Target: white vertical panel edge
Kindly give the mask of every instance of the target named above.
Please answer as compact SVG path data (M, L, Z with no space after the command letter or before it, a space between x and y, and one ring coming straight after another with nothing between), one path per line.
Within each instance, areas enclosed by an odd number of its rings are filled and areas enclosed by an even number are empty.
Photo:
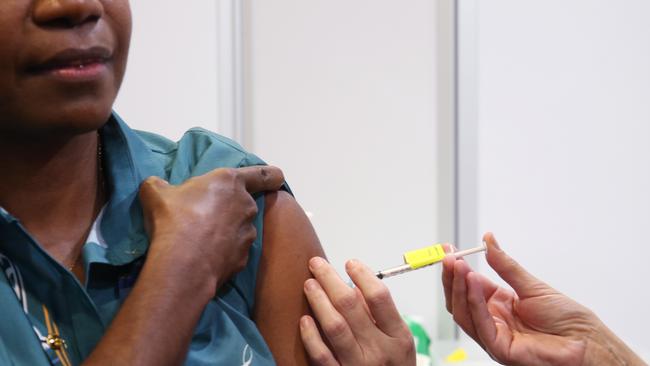
M236 0L218 0L218 38L218 87L219 133L241 143L245 140L244 116L243 47L243 8L242 1Z
M457 0L457 39L456 60L457 64L456 77L457 118L456 145L456 229L455 238L459 247L474 247L480 239L478 231L478 152L478 90L477 86L478 60L478 20L477 15L478 5L476 0ZM471 257L467 259L471 265L476 266L476 257Z
M437 222L439 241L444 242L456 242L456 147L456 18L456 6L457 0L438 0L437 5L437 92L437 104L438 108L437 121L438 134L437 138L438 164L437 170L438 192ZM437 296L437 303L438 321L436 325L436 338L442 340L452 340L455 335L455 326L452 319L446 310L444 296ZM440 287L437 293L442 294L441 283L436 281L436 286Z

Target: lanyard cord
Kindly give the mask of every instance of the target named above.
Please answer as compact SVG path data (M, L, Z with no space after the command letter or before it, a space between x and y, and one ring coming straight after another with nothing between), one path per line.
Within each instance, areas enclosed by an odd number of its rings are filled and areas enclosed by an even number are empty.
M28 297L20 270L8 257L0 253L0 266L5 277L8 283L14 291L17 299L27 319L31 324L37 338L42 343L44 352L52 365L72 366L67 350L67 345L65 341L61 336L57 324L53 321L48 309L43 303L42 307L43 317L45 325L47 329L47 337L42 336L37 324L33 319L35 316L29 313L28 301Z

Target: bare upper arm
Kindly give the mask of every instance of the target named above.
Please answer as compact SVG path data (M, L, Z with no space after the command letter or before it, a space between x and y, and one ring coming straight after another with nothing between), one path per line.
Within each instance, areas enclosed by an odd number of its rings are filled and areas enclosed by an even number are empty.
M271 350L278 365L308 365L307 358L300 338L299 323L300 317L309 312L307 302L303 294L303 282L311 276L308 267L308 261L311 257L324 255L314 229L304 212L291 195L282 191L266 195L266 205L263 230L263 248L256 286L256 302L253 318Z

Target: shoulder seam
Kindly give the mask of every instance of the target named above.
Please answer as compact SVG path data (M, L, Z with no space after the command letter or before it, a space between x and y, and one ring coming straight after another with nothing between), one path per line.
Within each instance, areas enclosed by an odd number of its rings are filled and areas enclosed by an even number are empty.
M245 154L247 156L249 153L241 146L237 143L226 137L200 127L194 127L187 130L184 135L192 134L201 135L206 135L216 139L241 153Z

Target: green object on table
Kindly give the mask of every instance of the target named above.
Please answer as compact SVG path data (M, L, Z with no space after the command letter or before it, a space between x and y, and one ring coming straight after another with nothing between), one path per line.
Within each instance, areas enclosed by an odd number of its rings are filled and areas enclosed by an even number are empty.
M403 316L403 317L409 328L413 336L415 341L416 351L417 354L424 355L430 357L430 350L431 340L429 336L420 321L418 321L417 317Z

